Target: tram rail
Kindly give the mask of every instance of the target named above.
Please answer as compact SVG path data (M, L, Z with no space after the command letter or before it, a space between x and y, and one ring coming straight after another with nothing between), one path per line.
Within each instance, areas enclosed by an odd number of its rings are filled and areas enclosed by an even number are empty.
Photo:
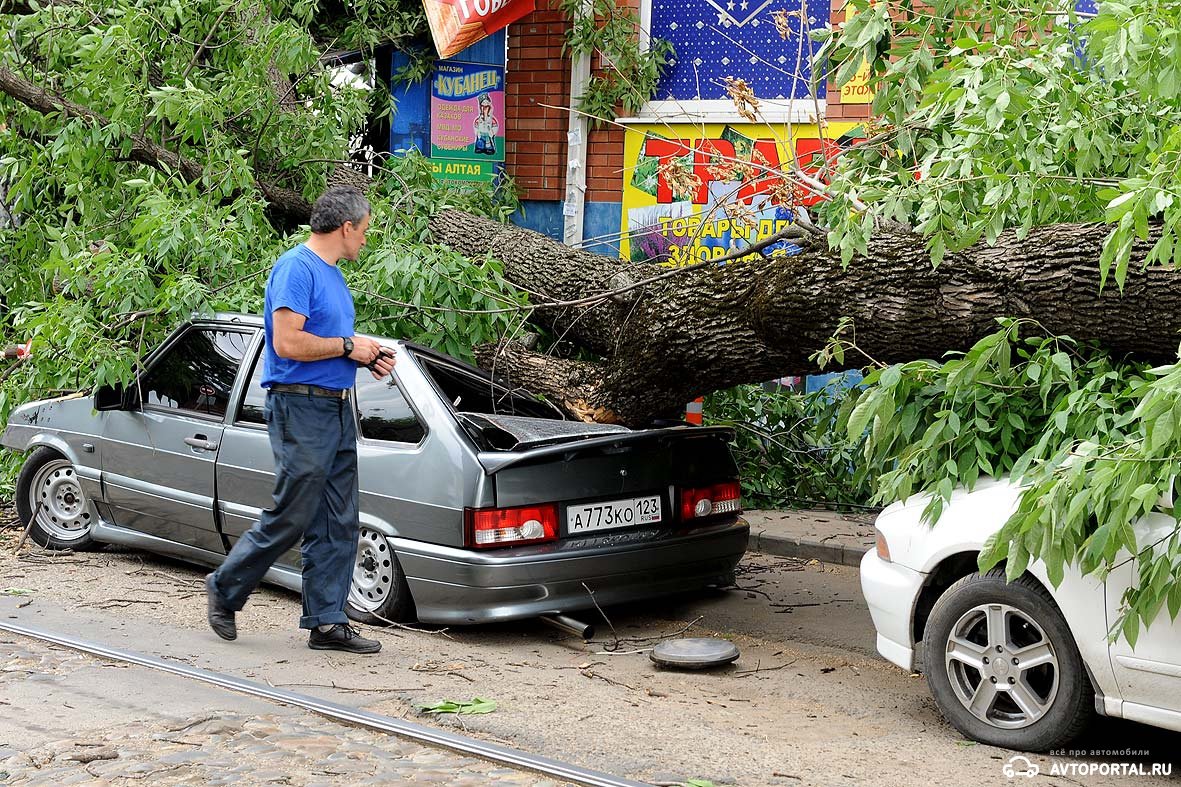
M651 787L644 783L574 765L500 745L299 693L133 651L123 650L77 638L7 621L0 621L0 631L30 638L105 659L131 664L202 682L240 693L302 708L326 718L426 744L588 787Z

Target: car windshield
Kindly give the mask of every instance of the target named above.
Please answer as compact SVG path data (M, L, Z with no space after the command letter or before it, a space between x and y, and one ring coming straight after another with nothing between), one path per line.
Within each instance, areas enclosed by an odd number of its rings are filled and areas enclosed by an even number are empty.
M546 400L522 388L511 389L455 364L445 362L423 355L416 354L417 360L443 396L457 412L493 415L504 415L557 420L565 420L562 412Z

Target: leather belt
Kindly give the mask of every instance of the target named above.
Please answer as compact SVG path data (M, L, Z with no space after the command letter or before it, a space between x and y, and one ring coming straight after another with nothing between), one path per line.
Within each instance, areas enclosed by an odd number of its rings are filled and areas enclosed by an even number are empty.
M269 390L273 392L291 393L312 396L317 396L338 399L346 399L348 396L349 389L331 389L309 384L295 384L271 383Z

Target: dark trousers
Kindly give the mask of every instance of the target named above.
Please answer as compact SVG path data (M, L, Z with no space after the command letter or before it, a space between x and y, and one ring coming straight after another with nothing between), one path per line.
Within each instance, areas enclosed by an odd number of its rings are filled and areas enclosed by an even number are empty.
M214 586L226 607L238 612L274 562L302 539L302 629L348 621L343 609L349 593L358 542L358 502L356 428L350 400L281 392L268 392L264 411L275 462L274 506L263 512L258 522L236 542L229 555L214 574Z

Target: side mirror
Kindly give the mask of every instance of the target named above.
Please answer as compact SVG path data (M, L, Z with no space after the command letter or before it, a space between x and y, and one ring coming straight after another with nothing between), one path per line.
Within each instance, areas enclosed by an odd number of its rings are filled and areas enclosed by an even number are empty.
M96 411L105 411L129 409L130 399L122 384L101 386L94 392L94 406Z

